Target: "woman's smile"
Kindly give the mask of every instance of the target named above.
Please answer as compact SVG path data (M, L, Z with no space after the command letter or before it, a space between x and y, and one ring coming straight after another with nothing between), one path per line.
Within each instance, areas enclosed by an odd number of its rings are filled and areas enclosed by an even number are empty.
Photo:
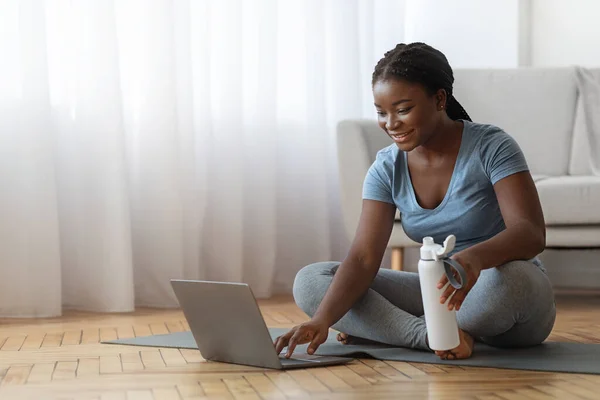
M401 143L405 142L410 139L410 136L414 129L411 129L410 131L397 133L388 131L388 133L396 143Z

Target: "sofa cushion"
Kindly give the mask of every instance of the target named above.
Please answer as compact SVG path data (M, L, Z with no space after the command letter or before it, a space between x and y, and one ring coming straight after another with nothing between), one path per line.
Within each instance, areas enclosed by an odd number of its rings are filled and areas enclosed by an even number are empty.
M553 225L600 224L600 177L592 176L565 176L563 177L552 177L545 179L539 180L536 184L543 210L546 224Z
M568 171L569 175L592 175L591 159L590 152L591 149L588 135L593 134L600 139L600 132L589 132L584 116L584 110L582 96L578 96L575 117L569 167ZM591 76L600 82L600 69L590 69Z
M536 183L544 179L546 179L549 177L545 175L540 175L532 174L532 178L535 183Z
M577 94L575 68L518 68L516 69L456 69L455 74L454 95L475 122L488 123L498 126L514 137L522 149L533 174L543 174L553 176L567 175Z

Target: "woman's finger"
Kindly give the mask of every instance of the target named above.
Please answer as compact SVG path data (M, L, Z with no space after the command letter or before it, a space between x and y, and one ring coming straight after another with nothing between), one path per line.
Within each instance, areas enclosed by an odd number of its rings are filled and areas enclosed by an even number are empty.
M294 329L291 330L285 334L277 338L275 346L277 354L278 354L288 345L289 339L293 334L294 333Z
M287 352L286 357L287 358L291 357L296 346L304 333L305 332L301 332L302 330L303 329L298 329L292 336L289 341L288 344L288 348Z
M446 275L444 274L438 283L437 286L438 289L442 289L448 282L448 279Z
M440 298L440 303L445 303L448 298L454 293L456 289L453 286L449 285L447 285L449 286L445 289Z
M320 345L326 341L326 335L320 332L319 331L312 340L307 350L308 354L313 354L317 350Z
M456 291L454 295L450 300L448 304L449 311L450 310L454 309L458 310L464 299L466 295L466 291L465 289L461 289Z

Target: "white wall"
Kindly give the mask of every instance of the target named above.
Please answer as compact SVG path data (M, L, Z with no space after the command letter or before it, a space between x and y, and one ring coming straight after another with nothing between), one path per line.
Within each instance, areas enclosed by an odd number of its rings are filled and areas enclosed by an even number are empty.
M496 68L526 66L536 66L547 67L577 65L589 67L600 67L600 0L453 0L397 0L404 5L404 42L423 41L441 50L448 58L453 68L470 68L489 67Z
M600 67L600 0L532 0L531 39L532 56L532 66L558 66L579 65L587 67Z
M405 37L406 42L423 41L437 48L445 54L453 68L502 67L516 67L522 64L523 50L527 53L528 35L527 24L522 24L523 15L528 13L530 0L504 0L500 1L482 0L454 0L450 1L432 0L406 0Z

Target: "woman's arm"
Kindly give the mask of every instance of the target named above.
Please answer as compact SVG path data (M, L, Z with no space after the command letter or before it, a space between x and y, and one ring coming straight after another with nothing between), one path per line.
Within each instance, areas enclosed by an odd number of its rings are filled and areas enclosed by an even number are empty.
M342 262L333 278L330 286L312 319L331 326L344 316L357 300L367 291L378 271L394 225L396 207L389 203L371 200L363 200L361 215L355 237L346 259Z
M465 298L478 279L481 270L496 267L514 260L525 260L533 258L543 251L545 247L546 235L544 218L536 187L529 172L525 171L510 175L496 182L494 187L506 228L504 231L485 241L454 254L451 258L459 262L466 271L468 282L462 289L456 290L448 284L440 299L440 303L445 303L449 297L447 308L459 310ZM445 274L438 285L439 289L448 283Z
M505 230L486 241L477 244L457 254L457 259L467 258L471 260L477 260L478 268L483 269L492 268L514 260L521 260L530 259L541 253L545 249L546 237L545 223L542 209L534 182L529 172L525 171L513 174L497 182L494 187L506 228Z
M274 343L276 352L280 353L285 346L289 347L285 357L291 357L297 344L310 343L307 350L308 354L313 354L321 344L326 341L329 328L345 315L359 298L367 291L377 273L393 228L395 213L395 205L386 202L373 200L363 200L362 212L357 230L347 258L341 263L323 299L311 320L293 328L285 334L277 338Z

